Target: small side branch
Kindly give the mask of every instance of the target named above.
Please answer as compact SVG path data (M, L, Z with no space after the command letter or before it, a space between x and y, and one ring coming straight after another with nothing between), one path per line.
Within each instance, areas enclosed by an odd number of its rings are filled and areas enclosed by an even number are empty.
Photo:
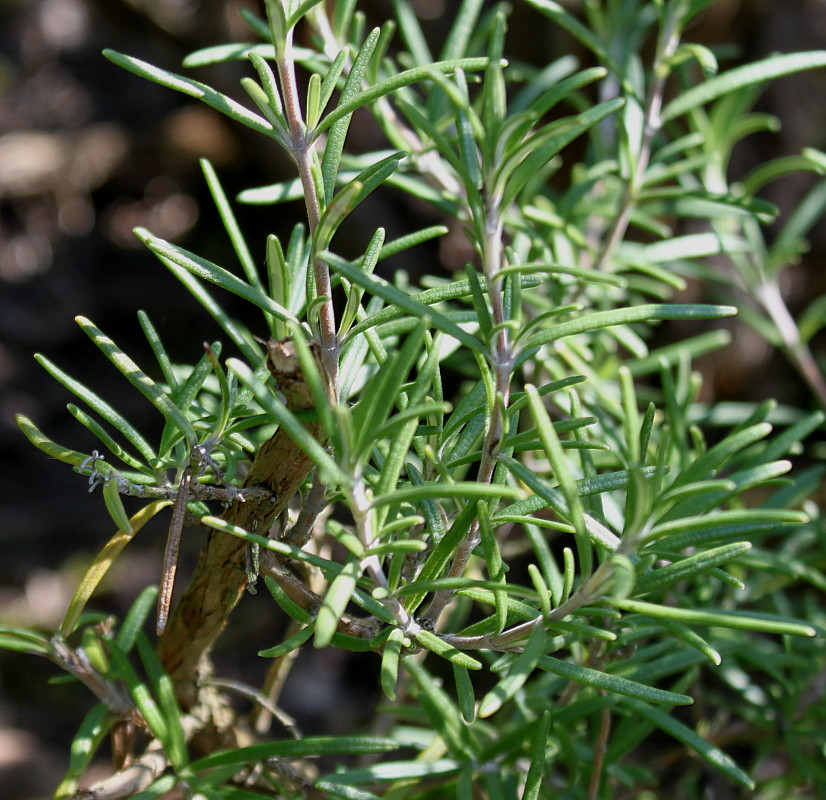
M313 241L312 267L317 295L326 298L319 310L319 333L322 363L328 382L331 404L337 402L339 382L338 369L339 347L336 332L336 323L332 297L332 287L329 268L316 254L315 235L321 216L321 207L315 182L312 172L313 156L313 143L309 140L299 100L293 52L292 30L287 35L283 51L277 59L277 67L284 98L285 112L290 129L292 152L299 174L302 187L310 234Z
M504 430L504 417L509 402L510 384L514 360L509 331L506 324L501 284L496 278L503 266L503 220L498 199L490 198L488 202L483 247L483 268L487 282L488 292L495 329L491 358L494 374L495 396L482 448L482 455L477 481L488 484L492 481ZM474 520L466 538L459 546L448 572L448 578L461 577L474 550L480 540L478 520ZM424 617L427 624L433 628L453 596L453 590L441 590L436 592Z
M651 157L653 141L661 126L661 112L666 83L670 70L669 62L676 51L680 41L680 32L679 28L680 14L679 4L675 3L670 6L657 43L657 50L652 68L653 75L646 98L643 127L637 159L632 176L626 184L621 199L619 209L607 234L601 250L595 262L595 270L605 270L617 247L622 241L629 226Z
M159 743L153 742L149 749L129 766L86 789L80 789L74 796L73 800L119 800L132 797L148 788L156 779L162 775L168 765L168 761L161 748Z
M468 636L447 635L442 637L447 643L460 650L486 649L496 651L508 651L520 645L531 633L535 628L544 626L548 622L561 621L581 607L594 603L603 595L612 575L613 568L610 562L605 561L569 599L546 615L539 614L535 618L516 625L496 635Z
M780 334L782 341L782 347L789 360L806 383L822 407L826 410L826 379L810 350L802 340L797 324L788 309L776 281L766 280L753 290L754 297L764 308Z
M132 797L145 790L166 771L169 765L168 759L164 753L160 742L156 739L150 742L145 752L128 766L87 788L78 789L72 800L121 800ZM188 741L204 724L190 714L181 718L185 737Z
M351 498L351 505L359 539L367 550L374 544L374 536L370 516L370 503L361 481L355 481ZM414 637L421 632L421 626L412 616L398 599L391 597L382 599L382 603L395 620L398 626L404 633ZM388 582L377 555L368 555L362 561L362 568L371 578L375 586L387 590Z

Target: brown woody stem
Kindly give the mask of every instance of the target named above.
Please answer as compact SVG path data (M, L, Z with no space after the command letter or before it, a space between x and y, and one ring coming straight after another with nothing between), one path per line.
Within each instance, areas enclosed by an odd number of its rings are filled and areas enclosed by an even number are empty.
M178 696L183 706L188 709L195 701L199 668L224 628L230 614L239 601L247 584L246 542L233 536L213 530L210 534L188 586L172 613L165 633L158 644L158 653L165 668L175 683ZM271 493L267 500L232 503L221 517L228 522L264 536L271 525L300 487L312 468L312 462L288 434L280 429L260 447L244 484L244 488L263 487ZM292 342L271 340L268 345L270 369L291 411L313 407L312 397L300 369ZM319 438L321 434L319 423L309 423L305 426L314 437Z

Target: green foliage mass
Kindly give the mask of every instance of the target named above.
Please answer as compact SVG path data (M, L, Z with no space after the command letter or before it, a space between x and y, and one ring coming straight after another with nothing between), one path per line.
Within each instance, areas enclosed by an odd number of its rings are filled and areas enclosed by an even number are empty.
M187 69L238 59L248 65L244 104L194 79L107 50L110 62L196 99L285 148L295 163L296 179L242 192L239 204L303 202L307 220L287 238L247 243L240 209L207 161L203 171L239 264L222 266L140 229L136 235L213 317L221 338L194 364L173 364L146 311L138 318L158 363L139 366L93 323L79 317L80 328L165 420L162 436L150 442L114 406L43 356L43 367L83 404L68 409L91 434L89 452L70 452L21 417L21 429L36 446L98 483L117 532L91 563L56 637L4 628L0 645L49 657L85 684L99 699L80 726L57 798L72 798L105 735L128 723L145 731L156 767L121 797L158 798L177 785L210 800L288 797L501 799L655 797L666 772L672 796L701 798L710 777L766 800L825 784L817 672L822 661L823 519L812 495L824 473L807 444L823 423L823 411L778 410L774 403L719 409L702 407L692 360L729 342L715 322L747 306L746 320L785 353L824 404L823 381L807 345L825 319L817 299L796 324L783 304L777 284L826 204L822 178L769 242L763 230L778 214L759 194L767 183L797 169L824 174L826 155L813 150L765 164L735 183L728 173L731 150L741 138L775 123L751 110L760 90L773 78L826 65L825 52L790 54L730 68L682 33L710 0L585 2L583 19L553 0L524 0L539 24L565 28L594 67L564 55L539 68L508 60L507 7L474 0L455 2L449 36L435 53L407 0L392 2L393 16L371 30L357 0L266 0L267 20L244 10L252 41L199 51L186 58ZM386 701L374 714L381 734L280 738L237 717L230 728L247 732L246 744L197 749L204 712L184 696L142 631L158 591L148 586L121 624L102 628L87 607L111 563L152 516L172 513L175 536L185 519L249 544L251 580L259 557L276 614L292 618L284 642L259 641L262 658L286 659L301 646L374 651ZM470 263L456 276L428 263L447 226L412 228L391 242L378 226L355 259L337 254L337 231L374 191L411 197L465 233ZM306 481L271 531L244 528L223 517L220 503L271 503L263 489L243 485L251 460L279 428L307 454ZM291 337L311 404L298 409L267 370L265 339ZM368 116L385 137L386 150L348 153L348 129ZM657 347L655 331L662 320L692 320L691 338ZM229 315L220 303L227 291L261 312L249 328ZM698 279L715 304L672 303L673 294ZM421 277L394 271L394 255L423 253ZM120 500L123 494L147 499L130 520ZM264 687L254 695L268 708L278 699ZM310 758L340 765L319 775ZM727 743L742 733L736 762ZM795 471L788 456L809 455ZM779 757L782 776L765 768Z

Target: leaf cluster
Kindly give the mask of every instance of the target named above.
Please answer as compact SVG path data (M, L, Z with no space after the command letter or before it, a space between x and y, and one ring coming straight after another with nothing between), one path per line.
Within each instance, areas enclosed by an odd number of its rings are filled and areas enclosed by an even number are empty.
M142 368L86 318L77 322L106 358L164 418L161 438L152 444L113 406L42 355L42 366L84 404L68 408L106 455L68 451L21 417L21 428L34 445L99 484L117 532L94 559L78 586L56 643L28 631L3 630L0 644L45 655L68 669L65 640L78 631L98 684L109 688L81 726L60 797L69 797L103 737L127 712L166 759L156 778L133 796L152 799L181 784L207 798L286 796L310 786L332 798L610 797L613 788L655 785L659 776L635 756L650 735L663 731L735 785L755 787L748 771L769 754L755 737L748 765L740 765L714 743L736 715L761 732L785 719L791 780L820 781L812 719L794 706L805 693L823 614L798 586L826 587L817 541L823 522L810 494L824 473L820 464L793 473L791 460L823 425L823 412L781 414L773 402L738 408L723 428L700 402L701 381L692 359L728 344L729 334L704 322L733 316L745 295L754 305L745 316L817 384L805 347L824 320L819 299L794 323L777 292L778 275L795 260L826 199L819 183L769 247L761 230L777 212L758 195L765 183L802 168L822 173L824 158L814 150L764 166L737 182L727 175L731 150L739 139L772 123L750 111L759 89L776 77L826 65L824 53L793 54L721 71L713 52L682 40L683 29L709 2L586 3L584 22L554 0L526 0L538 17L567 30L599 63L584 70L569 56L540 69L507 62L507 8L462 0L441 51L434 54L407 1L393 2L394 17L371 30L356 1L267 0L267 19L243 11L255 41L194 52L184 67L244 60L249 106L198 81L118 53L105 53L114 64L199 100L268 138L296 161L296 179L242 192L239 204L303 203L307 218L285 241L271 234L261 270L214 168L203 161L204 175L239 263L230 269L139 229L144 245L208 311L233 355L215 341L194 364L173 365L147 312L138 315L157 364ZM355 735L273 740L202 755L192 753L180 693L140 630L155 593L147 588L117 634L101 634L84 611L111 564L149 519L173 504L190 521L268 554L261 567L276 612L290 620L284 641L260 643L262 657L287 662L304 644L376 653L390 738ZM447 225L423 227L390 242L379 226L356 259L338 254L336 234L368 196L379 190L416 199L463 228L472 256L463 273L426 275L419 284L392 269L394 256L447 234ZM270 532L229 522L220 505L274 502L244 478L279 431L299 445L309 463L301 490ZM299 407L271 375L262 338L292 339L310 405ZM356 156L346 152L348 128L365 111L383 132L388 149ZM307 757L395 752L393 756L312 776ZM694 277L719 285L720 303L676 304L672 296ZM696 321L698 333L673 345L656 346L656 327L666 320ZM225 312L216 289L242 298L262 314L254 330ZM682 785L699 797L703 771L684 763ZM125 493L149 501L129 519L119 498ZM671 709L701 703L698 725ZM285 759L304 760L298 775L288 776ZM653 63L642 60L648 39L656 42ZM683 90L667 102L665 87L674 83Z

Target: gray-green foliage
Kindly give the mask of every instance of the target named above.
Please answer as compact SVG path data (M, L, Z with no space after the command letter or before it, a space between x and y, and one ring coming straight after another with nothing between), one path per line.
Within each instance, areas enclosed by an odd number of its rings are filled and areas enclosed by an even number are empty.
M237 59L248 62L247 106L199 82L115 52L105 54L114 64L202 101L290 151L300 178L242 192L241 203L304 201L309 221L285 241L245 242L242 209L227 199L211 164L203 170L240 264L221 266L141 229L140 239L214 317L226 346L215 343L196 365L172 364L146 312L139 317L158 363L141 368L87 319L78 324L166 421L161 439L150 443L118 410L44 357L42 365L87 407L69 407L107 457L65 450L21 417L21 428L35 445L103 485L107 507L119 531L95 559L76 594L61 631L90 661L85 681L101 700L82 723L59 797L70 797L93 754L124 707L139 717L168 759L168 767L136 796L154 799L180 782L208 799L289 796L294 789L276 759L401 751L319 777L298 773L328 797L595 798L657 785L659 765L636 756L649 738L666 734L701 757L691 762L657 738L678 759L680 796L700 797L707 769L749 789L759 766L782 750L786 783L763 779L764 793L826 781L819 753L822 714L803 707L823 647L814 636L824 618L812 590L824 590L819 509L808 497L825 470L816 464L792 473L788 459L823 422L822 412L779 415L772 403L739 409L721 429L698 401L700 383L691 359L727 344L727 335L705 324L685 342L652 349L653 333L661 320L714 320L736 314L734 306L673 304L670 297L691 277L720 282L729 304L751 300L747 319L787 354L817 392L818 374L806 344L822 325L822 302L816 299L795 326L777 289L778 274L795 259L826 200L821 181L769 246L761 231L776 211L758 196L765 183L796 169L823 173L826 159L816 151L772 162L735 184L726 170L734 143L769 122L749 111L759 89L774 77L826 64L826 52L776 56L746 67L720 68L712 51L681 40L686 24L710 2L586 2L584 21L553 0L528 0L537 22L563 26L599 64L586 70L566 55L540 69L508 63L507 8L470 0L455 4L452 29L440 53L433 52L407 0L393 2L394 17L370 31L357 1L267 0L268 20L243 12L255 41L193 53L186 67ZM111 561L146 522L176 497L167 475L189 469L196 445L209 457L195 483L215 487L188 503L205 525L304 565L322 586L318 608L302 607L269 575L275 613L294 620L285 642L259 642L264 658L282 657L305 643L375 651L385 695L383 738L358 735L271 741L200 757L187 746L192 719L182 717L172 685L139 629L153 599L148 588L116 634L99 635L84 608ZM225 498L275 424L291 433L314 462L313 480L340 513L314 521L311 546L229 525L207 504ZM476 257L455 277L394 275L392 256L447 233L444 226L414 229L389 242L380 226L356 260L336 254L336 231L373 191L406 193L460 224ZM294 336L324 436L312 436L269 379L259 336ZM0 645L45 655L71 671L68 644L25 631L4 630ZM347 152L348 128L366 110L385 135L388 149L356 156ZM249 329L222 310L221 292L239 295L262 313ZM736 763L722 747L739 719L749 726L744 761ZM340 621L352 602L371 620L370 636L342 632ZM119 500L122 492L149 500L130 521ZM261 779L241 789L234 778L249 763L258 763ZM321 341L326 360L316 364L303 342ZM307 96L297 97L296 66L306 78ZM289 512L288 526L300 518L300 498ZM296 27L310 48L292 44ZM695 702L697 714L670 713ZM684 89L663 103L671 84Z

